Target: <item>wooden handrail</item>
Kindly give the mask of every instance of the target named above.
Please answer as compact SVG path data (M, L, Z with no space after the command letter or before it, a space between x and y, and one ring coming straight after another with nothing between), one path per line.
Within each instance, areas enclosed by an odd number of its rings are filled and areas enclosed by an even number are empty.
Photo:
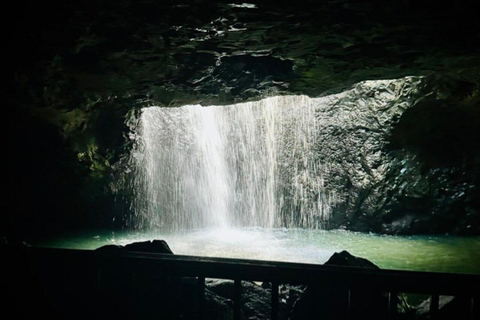
M241 293L241 280L271 282L272 286L272 319L277 319L278 307L278 284L314 284L329 288L344 288L348 291L367 287L371 290L389 293L388 318L396 317L397 293L419 293L432 295L431 313L436 314L438 307L438 295L463 296L471 299L472 318L475 311L474 304L478 302L478 294L480 286L480 275L472 274L462 274L374 269L339 266L240 259L202 257L166 254L131 252L122 251L108 252L101 252L86 250L54 249L50 248L25 248L11 251L37 263L64 263L95 264L101 270L121 265L124 270L129 270L134 274L148 273L153 274L159 272L173 276L186 277L194 277L198 279L198 318L201 319L204 306L205 278L211 278L230 279L234 280L234 319L240 319Z

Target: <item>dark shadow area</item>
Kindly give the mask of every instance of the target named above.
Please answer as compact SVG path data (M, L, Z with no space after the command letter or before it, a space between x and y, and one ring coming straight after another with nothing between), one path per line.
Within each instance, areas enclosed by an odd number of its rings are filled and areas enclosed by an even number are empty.
M86 319L91 318L114 319L250 319L331 319L410 319L426 319L435 314L439 319L473 317L478 313L478 304L472 304L480 279L478 275L443 274L381 270L368 260L353 256L346 251L335 253L325 265L314 265L234 259L211 258L173 255L164 240L131 244L124 247L107 247L94 251L84 251L32 248L23 246L1 245L0 253L5 260L5 269L0 279L5 294L3 312L8 312L17 319L37 319L42 316L51 319ZM432 297L410 308L399 292L427 293ZM439 300L438 294L450 294L458 297L443 297ZM276 290L277 294L272 296L272 290Z

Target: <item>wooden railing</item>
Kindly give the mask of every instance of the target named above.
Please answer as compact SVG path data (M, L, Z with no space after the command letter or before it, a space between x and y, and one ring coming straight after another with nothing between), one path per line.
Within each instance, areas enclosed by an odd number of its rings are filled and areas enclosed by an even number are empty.
M190 277L196 281L196 319L203 319L205 308L205 278L230 279L234 281L233 300L233 316L236 320L241 318L242 296L242 280L267 282L271 283L271 319L278 319L279 303L279 284L306 284L327 289L332 288L345 288L349 298L352 291L367 288L371 291L376 291L388 294L387 319L397 318L398 293L427 294L431 296L430 313L434 318L439 308L439 295L459 296L468 301L468 314L471 319L480 319L478 312L479 306L480 275L385 270L295 263L187 256L166 254L125 252L101 253L93 251L35 248L20 249L10 250L5 254L11 263L12 269L18 269L18 261L28 265L29 272L49 272L54 278L56 273L67 274L71 268L94 274L92 284L101 289L103 278L114 270L122 269L123 274L130 274L133 280L137 275L154 274L171 277ZM347 311L350 311L350 297Z

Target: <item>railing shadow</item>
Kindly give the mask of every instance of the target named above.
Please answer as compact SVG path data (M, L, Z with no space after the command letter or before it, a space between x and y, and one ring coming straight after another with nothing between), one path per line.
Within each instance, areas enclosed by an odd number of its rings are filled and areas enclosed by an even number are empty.
M459 307L452 311L456 319L479 319L479 297L480 275L437 273L389 270L251 260L186 256L165 254L127 252L97 252L93 251L37 248L5 248L0 249L5 270L2 275L2 286L8 294L3 309L24 318L36 318L47 315L50 319L215 319L212 307L212 296L206 283L209 278L230 279L228 297L216 304L226 309L223 319L245 319L246 284L254 281L263 283L270 300L270 319L288 318L292 320L312 319L404 319L406 315L398 313L400 293L426 294L430 296L429 311L423 318L442 319L453 314L439 313L440 296L454 296ZM287 316L281 311L285 304L279 293L281 287L287 284L291 286L308 285Z

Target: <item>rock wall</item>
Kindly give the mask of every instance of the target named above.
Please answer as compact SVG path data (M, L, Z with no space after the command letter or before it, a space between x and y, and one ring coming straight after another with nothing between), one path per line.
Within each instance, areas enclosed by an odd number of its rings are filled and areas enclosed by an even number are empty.
M382 201L382 226L378 229L383 232L418 233L445 233L478 234L480 230L479 202L480 134L480 104L477 87L450 79L434 77L427 77L420 88L421 98L412 108L404 113L392 131L389 147L392 160L385 186L387 191Z
M478 234L480 225L479 188L479 141L480 107L477 88L450 78L427 77L422 79L408 78L391 81L362 82L342 94L329 96L329 101L316 114L319 128L314 160L321 168L324 190L334 194L335 204L331 210L324 227L333 229L340 228L357 231L397 234L433 234L437 233ZM295 208L286 203L284 216L295 214ZM306 192L305 201L311 201L314 194Z
M472 3L439 3L429 6L406 0L383 4L372 1L252 1L246 5L239 2L225 3L218 1L108 1L90 2L69 1L41 3L29 1L12 4L9 8L10 19L2 20L5 90L4 103L8 121L8 200L2 223L2 234L52 233L64 228L99 227L122 227L131 210L117 183L125 167L122 159L130 150L127 121L131 114L148 105L177 106L189 103L224 104L259 98L267 94L306 94L314 97L330 92L339 92L360 81L434 74L444 74L463 81L458 89L462 92L479 82L479 23ZM336 225L364 231L403 232L410 227L417 232L462 232L469 229L478 234L478 155L467 141L478 141L478 132L472 129L462 130L464 121L479 121L469 113L478 114L478 92L462 100L461 112L451 100L438 95L445 112L435 113L436 99L431 100L430 107L418 108L403 119L392 144L392 166L389 172L389 183L378 187L386 189L385 205L371 209L367 190L363 202L355 204L364 214L331 222ZM428 212L427 222L432 212L442 212L442 225L454 227L430 229L416 222L417 212ZM409 131L409 124L416 119L428 119L431 112L437 116L430 127L416 126L417 131ZM422 139L416 142L417 134L436 137L438 130L455 133L457 138L449 140L450 135L442 136L441 142ZM451 119L452 113L458 120L447 125L440 119ZM402 173L401 164L414 164ZM379 209L389 214L378 220ZM426 88L425 96L440 88ZM446 159L457 153L462 154L459 159ZM435 152L440 149L453 150L442 152L438 157ZM445 140L454 141L443 148ZM442 158L441 164L430 160ZM417 132L408 136L404 132Z

